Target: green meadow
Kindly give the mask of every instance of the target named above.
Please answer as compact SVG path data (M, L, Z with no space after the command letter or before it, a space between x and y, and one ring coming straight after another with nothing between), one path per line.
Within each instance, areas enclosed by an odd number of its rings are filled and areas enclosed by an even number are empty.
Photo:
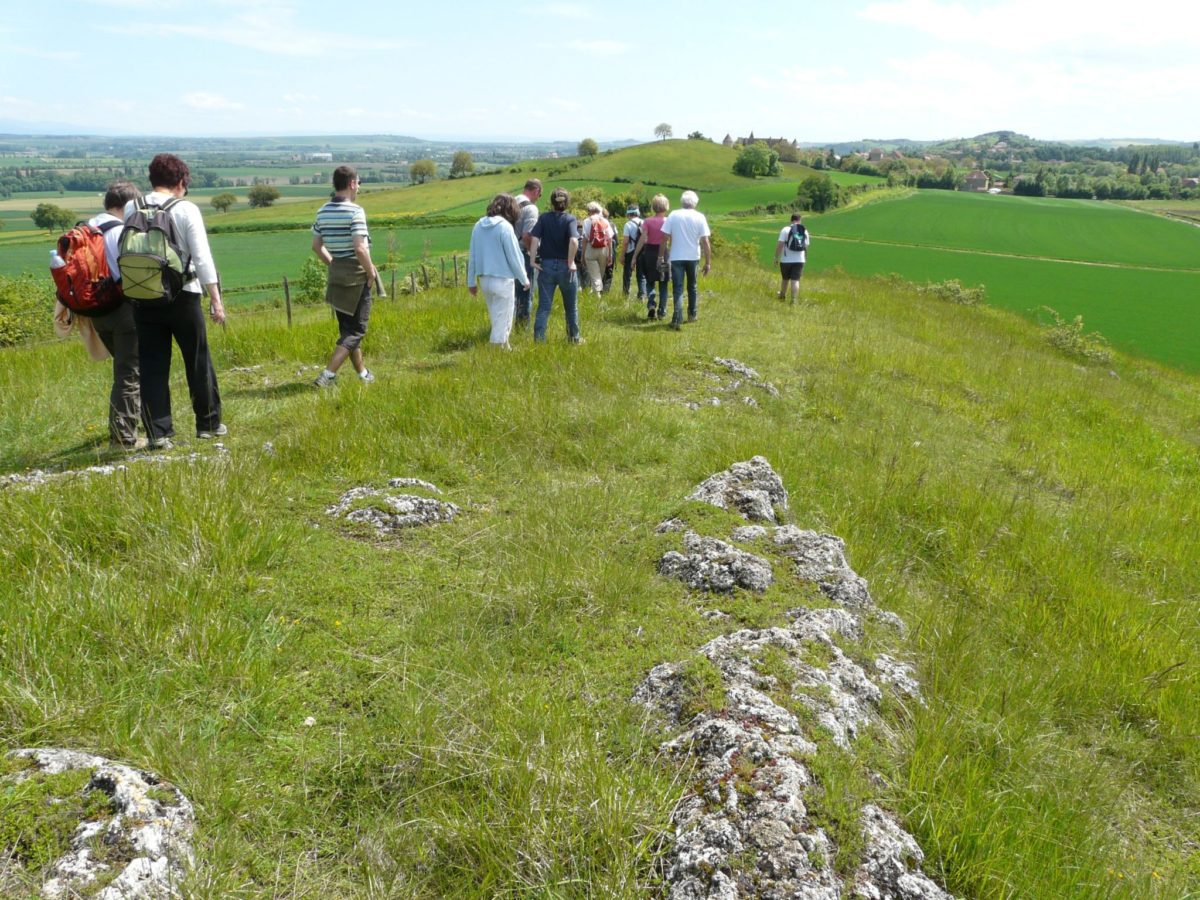
M841 536L879 606L906 620L903 633L874 624L842 650L857 661L887 653L914 664L924 702L890 699L854 753L814 771L838 804L812 807L836 845L854 846L860 804L869 799L895 811L925 850L924 868L956 895L984 900L1178 900L1200 892L1200 741L1200 546L1193 538L1200 500L1200 379L1123 354L1101 367L1052 348L1033 324L1004 310L947 303L899 284L826 271L807 275L801 304L776 302L762 266L729 252L701 284L700 320L675 334L616 297L582 300L584 346L568 346L557 307L545 346L518 331L512 354L492 351L483 303L448 288L378 302L364 349L377 383L348 380L323 393L309 383L331 349L335 330L325 309L301 309L291 330L275 311L238 309L210 335L230 430L224 452L191 438L192 418L179 366L172 383L180 445L163 462L134 461L111 475L74 474L38 487L0 483L0 749L67 745L158 772L188 794L197 809L196 866L180 889L187 898L661 897L673 808L690 789L691 774L658 748L672 734L630 702L635 687L657 663L690 660L705 641L741 628L781 625L814 595L779 567L770 590L704 597L656 574L656 562L679 541L654 527L678 514L725 538L734 518L683 501L695 484L734 461L765 454L791 490L790 522ZM104 448L108 372L72 341L0 350L0 472L65 471L115 459ZM452 522L387 540L337 523L324 511L348 489L400 476L427 479L463 510ZM780 394L709 405L714 355L751 364ZM3 870L0 895L34 896L41 875L33 862ZM18 826L0 816L0 845L24 859Z

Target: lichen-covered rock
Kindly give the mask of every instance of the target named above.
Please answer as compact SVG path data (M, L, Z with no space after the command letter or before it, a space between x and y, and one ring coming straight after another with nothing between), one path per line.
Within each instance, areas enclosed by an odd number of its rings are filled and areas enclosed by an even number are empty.
M756 525L736 527L731 534L731 540L741 543L746 543L753 542L765 539L769 533L765 527Z
M772 396L779 396L779 390L771 383L763 380L756 370L736 360L718 357L714 357L714 362L731 373L749 381L753 385L765 391ZM732 390L741 386L740 381L733 384Z
M736 587L763 592L774 581L770 563L766 560L740 550L718 539L702 536L690 531L684 535L685 554L670 550L659 562L659 573L665 576L677 578L692 589L715 592L730 592Z
M888 814L878 807L870 804L863 809L863 836L865 840L865 849L863 862L854 879L853 896L867 900L952 900L951 896L919 870L924 856L919 844Z
M815 582L826 596L840 605L856 611L873 610L874 605L865 580L851 569L846 559L844 542L836 536L803 530L791 525L786 525L775 529L774 542L783 554L794 562L796 575L804 580Z
M18 780L39 774L54 775L83 768L92 772L84 793L100 791L109 797L111 813L96 821L81 821L72 836L69 851L50 866L40 894L47 898L68 898L83 894L103 900L132 900L136 898L171 898L179 896L176 887L193 862L192 840L195 814L190 803L177 788L150 773L92 755L69 750L29 749L11 752L10 757L29 759L36 767L9 777Z
M950 896L920 871L921 855L915 840L881 809L867 804L861 821L866 848L861 864L847 884L833 866L835 851L829 836L811 820L804 799L814 780L805 762L819 751L820 731L844 750L875 720L885 687L919 699L919 686L906 665L882 654L868 670L845 654L838 640L862 640L861 614L879 617L864 580L849 567L841 539L785 525L771 530L754 525L735 528L731 539L745 543L771 539L775 551L791 561L798 577L816 584L837 607L791 610L787 627L742 630L713 639L698 650L719 673L720 691L704 686L703 702L721 708L696 711L696 684L690 681L688 665L657 665L635 691L634 700L685 730L661 745L665 754L690 762L693 788L672 813L676 838L664 861L669 900L721 900L752 896L796 900L839 900L849 892L864 900L951 900ZM701 590L724 591L746 585L746 571L770 571L770 562L689 530L684 536L686 553L670 552L659 562L659 570ZM775 523L775 508L787 508L787 492L765 458L754 457L704 481L688 498L739 512L748 520Z
M788 494L779 476L764 457L756 456L748 461L736 462L725 471L712 476L696 487L687 499L708 503L717 507L738 512L749 521L777 522L775 508L788 509Z
M387 535L403 529L437 524L451 521L460 511L458 506L447 501L411 494L390 494L388 490L361 485L346 491L337 502L326 509L326 514L354 523L372 525L380 535ZM389 488L415 487L431 493L442 493L435 485L415 478L393 478L388 483Z

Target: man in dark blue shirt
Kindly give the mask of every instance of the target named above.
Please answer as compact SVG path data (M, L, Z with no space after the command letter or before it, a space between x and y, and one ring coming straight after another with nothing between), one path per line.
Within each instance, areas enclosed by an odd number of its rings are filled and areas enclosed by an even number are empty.
M529 255L537 269L538 301L534 325L534 341L544 342L555 289L560 289L562 293L568 339L573 343L582 343L579 326L577 305L578 283L575 259L579 241L578 223L575 217L566 211L570 202L569 192L557 187L551 194L551 210L542 214L530 232L531 240Z

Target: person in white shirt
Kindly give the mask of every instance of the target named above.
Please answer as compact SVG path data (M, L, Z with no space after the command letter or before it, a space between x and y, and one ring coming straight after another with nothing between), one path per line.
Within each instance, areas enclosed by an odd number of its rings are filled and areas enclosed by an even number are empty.
M791 216L791 223L781 230L775 251L775 262L780 266L781 282L778 299L784 299L785 294L789 295L791 302L795 303L798 297L801 278L806 259L806 250L810 240L810 234L802 224L802 217L797 212ZM793 249L793 245L798 245L798 249Z
M190 259L190 270L177 297L167 303L135 303L134 316L138 331L142 417L152 448L171 449L174 432L169 384L173 341L179 346L195 416L197 439L209 439L226 434L218 385L209 350L205 321L201 308L201 287L209 296L209 312L215 324L226 321L217 274L201 212L195 204L186 199L191 172L185 162L173 154L162 153L155 156L148 167L152 190L140 203L160 207L174 198L180 200L168 211L179 234L185 256ZM139 201L132 201L124 207L126 223L135 210Z
M673 317L669 327L678 331L683 323L681 303L685 276L687 280L688 310L687 322L695 322L698 316L697 269L699 261L703 256L703 274L707 276L711 271L711 232L706 217L695 209L700 199L694 191L688 190L681 195L681 209L672 211L663 223L662 230L663 239L659 251L660 257L670 260L673 299Z

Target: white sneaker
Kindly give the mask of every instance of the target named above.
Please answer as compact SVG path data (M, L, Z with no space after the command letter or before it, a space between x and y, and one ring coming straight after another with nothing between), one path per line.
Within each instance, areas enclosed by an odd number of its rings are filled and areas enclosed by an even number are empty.
M360 379L363 383L371 383L375 381L375 376L367 368L358 374Z
M227 426L222 422L215 429L208 431L198 430L196 435L198 439L205 440L213 439L214 437L225 436L228 432Z
M173 442L170 437L161 437L150 440L149 445L150 448L156 450L171 450L174 446Z
M336 374L323 371L313 382L317 387L322 388L327 387L333 384L336 378Z

